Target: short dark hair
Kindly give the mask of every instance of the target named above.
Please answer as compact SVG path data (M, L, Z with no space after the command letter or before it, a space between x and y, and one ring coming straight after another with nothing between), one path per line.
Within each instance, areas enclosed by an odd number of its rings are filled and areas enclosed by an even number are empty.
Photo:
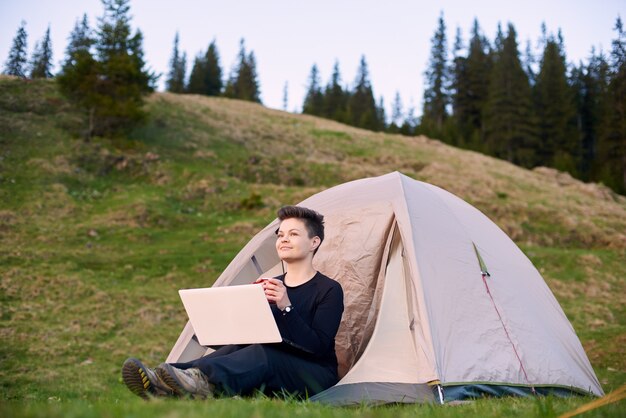
M310 239L316 236L320 237L320 246L324 239L324 217L320 213L308 208L297 206L283 206L278 211L277 215L279 220L282 221L286 219L294 218L302 220L304 223Z

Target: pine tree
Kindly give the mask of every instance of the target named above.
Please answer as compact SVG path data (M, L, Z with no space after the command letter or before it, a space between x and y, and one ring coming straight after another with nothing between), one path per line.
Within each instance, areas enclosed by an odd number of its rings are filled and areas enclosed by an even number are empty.
M194 61L190 75L189 80L186 91L191 94L205 94L206 90L207 90L205 82L206 78L206 69L207 67L205 58L202 54L198 54L194 59Z
M469 116L468 113L470 105L472 92L470 91L467 57L462 56L463 44L461 30L457 27L453 49L453 56L452 65L450 73L450 94L453 112L453 122L456 126L462 138L442 138L447 141L454 144L463 145L467 143L472 131L471 127L468 123Z
M183 51L182 55L179 59L177 71L177 83L179 83L179 87L181 88L180 93L184 93L186 90L186 83L187 73L186 75L187 67L187 55L185 51Z
M369 72L365 57L362 55L356 77L355 86L350 95L348 100L347 115L348 123L354 126L376 131L384 128L384 121L379 120L379 116L369 76Z
M89 113L88 139L92 134L101 135L113 135L121 133L131 128L146 116L142 108L144 95L152 91L157 77L146 69L143 52L143 34L138 30L131 36L129 8L129 0L102 0L105 14L100 18L95 43L84 33L85 27L77 25L72 34L64 67L59 82L64 93ZM95 45L95 57L91 53L90 43Z
M494 51L493 58L495 62L495 60L504 48L505 37L503 32L502 29L500 21L497 26L496 37L495 35L494 46Z
M261 103L260 94L257 71L256 68L256 58L254 53L252 50L248 55L246 63L247 65L243 67L243 71L241 72L238 80L242 94L242 99L251 101Z
M538 124L539 146L537 163L550 166L577 175L580 157L580 142L575 129L575 118L576 110L571 88L568 82L565 56L558 42L553 36L549 36L547 40L534 87L535 107Z
M222 73L222 69L220 63L220 58L215 39L209 45L205 57L205 63L206 67L205 74L205 82L204 82L206 89L205 94L209 96L217 96L221 94L223 86ZM258 83L257 85L257 91L258 89ZM255 70L254 69L256 75L256 68Z
M338 61L336 61L333 68L333 72L330 80L324 91L324 103L323 116L341 122L347 122L347 116L348 94L341 85L341 75Z
M403 106L401 98L399 91L396 91L392 105L392 110L391 119L388 131L394 133L399 132L403 122L404 113L403 112Z
M231 68L228 78L227 78L223 94L224 97L233 98L237 98L235 88L237 82L238 70L239 66L241 62L241 58L239 58L239 64L234 64ZM192 74L193 76L193 69ZM241 50L240 53L241 56ZM191 84L191 79L190 82Z
M100 84L98 90L101 97L100 104L96 110L98 121L96 128L96 134L115 134L126 130L144 119L145 115L143 108L143 96L153 91L155 82L157 77L146 69L143 51L143 36L140 30L131 33L129 8L129 0L102 0L104 8L104 14L99 20L97 39L95 46L100 70Z
M284 111L288 111L289 100L288 95L288 81L286 81L283 88L283 100L282 98L283 105L283 109Z
M81 22L77 21L70 35L65 58L60 73L56 79L59 84L61 92L73 102L86 116L88 124L85 134L86 140L90 139L95 129L96 109L102 97L98 94L99 78L99 66L92 53L92 48L95 42L85 13Z
M211 96L217 96L221 94L223 86L222 75L222 70L219 61L219 55L215 39L209 45L204 56L199 55L195 58L194 63L190 77L188 88L188 93L201 94Z
M520 62L515 30L512 24L508 24L508 35L500 41L496 42L496 46L501 45L501 49L496 50L494 58L494 66L490 74L490 85L484 114L485 138L488 151L493 155L524 166L530 167L535 164L536 137L531 94L529 82Z
M384 97L382 95L379 99L379 100L378 104L376 108L376 113L378 121L378 129L383 131L387 129L387 120L384 101Z
M180 54L179 49L179 35L176 31L172 56L170 60L170 68L166 82L166 90L175 93L181 93L185 91L186 63L186 54Z
M557 40L558 48L562 53L564 56L565 54L564 50L565 52L564 38L562 32L563 31L559 28L558 27L556 40Z
M448 90L449 84L448 53L446 35L446 28L442 12L438 21L438 26L431 41L431 49L428 67L425 73L426 81L426 85L424 96L423 114L421 123L420 130L428 135L439 136L442 132L444 123L448 116L447 107L449 103L449 94Z
M30 78L51 78L52 74L51 70L52 66L52 51L50 35L50 27L48 27L43 39L37 43L31 61L31 71Z
M18 29L8 56L5 66L4 74L25 78L26 76L27 52L27 34L25 28L27 22L22 21Z
M324 98L321 87L321 83L318 68L316 64L313 64L309 77L307 89L307 93L306 93L302 108L302 113L307 114L322 116L324 109Z
M485 140L483 113L485 108L488 95L490 75L492 67L492 60L490 54L490 46L488 41L481 31L478 21L475 19L473 24L467 59L465 64L467 77L467 87L468 91L465 111L463 115L462 122L459 126L463 135L466 140L466 146L483 151Z
M593 54L588 66L586 77L586 102L585 104L588 109L587 121L583 126L583 135L582 139L583 153L583 160L582 164L583 174L587 174L587 178L592 179L599 179L602 168L601 137L603 132L602 127L605 115L609 114L609 90L611 78L610 73L610 66L607 58L601 51L598 55Z
M238 56L238 62L233 68L225 89L224 96L233 98L261 103L260 96L260 92L256 67L256 60L253 51L246 55L245 44L243 38L240 42L240 50Z
M63 66L67 65L72 66L77 64L76 59L82 54L90 53L95 41L94 37L92 36L92 32L89 26L87 15L85 13L81 21L76 21L74 28L70 35L68 45L66 49L66 58Z
M588 119L586 113L587 109L585 105L586 93L586 86L585 82L587 78L586 70L585 66L581 62L579 66L573 66L571 70L568 82L570 84L576 112L575 117L575 123L577 139L581 145L581 154L577 172L580 178L588 179L588 164L586 169L583 168L586 164L588 157L585 138L586 134L585 125L585 121Z
M525 49L523 66L526 73L529 79L531 86L534 86L536 82L536 78L537 74L536 74L534 69L535 65L535 58L532 49L530 40L527 40Z
M598 161L601 166L597 178L619 193L626 194L626 35L621 18L618 17L615 25L616 37L612 42L610 65L610 79L605 112L602 118L601 127L598 137Z
M415 107L411 100L411 102L406 113L406 117L403 124L400 128L400 133L404 135L410 136L415 135L419 122L418 118L415 115Z
M572 71L571 82L577 107L576 123L578 130L582 151L579 173L582 179L587 180L594 179L596 174L595 170L598 168L597 159L598 134L603 116L606 112L605 108L609 83L609 68L607 60L602 53L596 54L593 48L587 66L581 64Z
M487 97L491 64L491 59L489 55L489 43L481 33L478 21L474 19L466 57L461 52L464 48L460 30L457 29L453 50L453 62L450 81L453 116L451 123L445 124L447 133L441 137L463 147L484 151L484 145L483 112Z

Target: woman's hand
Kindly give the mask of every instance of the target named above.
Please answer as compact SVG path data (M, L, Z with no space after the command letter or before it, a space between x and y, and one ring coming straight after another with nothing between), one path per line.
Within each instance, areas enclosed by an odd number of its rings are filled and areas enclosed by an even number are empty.
M273 278L260 278L254 283L258 283L262 284L267 300L271 303L275 303L280 310L284 310L287 306L292 305L288 297L286 288L281 280Z

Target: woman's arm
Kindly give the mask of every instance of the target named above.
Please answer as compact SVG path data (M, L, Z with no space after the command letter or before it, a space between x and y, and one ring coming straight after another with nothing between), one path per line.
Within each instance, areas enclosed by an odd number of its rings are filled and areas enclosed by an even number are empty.
M304 321L298 310L297 305L292 312L286 313L282 312L277 308L274 310L277 323L285 342L291 345L315 356L323 356L333 347L336 334L339 327L343 311L343 293L340 285L338 283L329 287L319 299L310 325Z

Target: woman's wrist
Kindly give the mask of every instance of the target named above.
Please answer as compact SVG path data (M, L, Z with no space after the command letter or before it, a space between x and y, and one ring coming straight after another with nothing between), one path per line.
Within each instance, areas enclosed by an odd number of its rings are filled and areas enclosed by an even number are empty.
M280 311L284 311L286 307L291 306L291 303L289 299L287 298L285 298L285 299L278 302L277 301L277 306Z

